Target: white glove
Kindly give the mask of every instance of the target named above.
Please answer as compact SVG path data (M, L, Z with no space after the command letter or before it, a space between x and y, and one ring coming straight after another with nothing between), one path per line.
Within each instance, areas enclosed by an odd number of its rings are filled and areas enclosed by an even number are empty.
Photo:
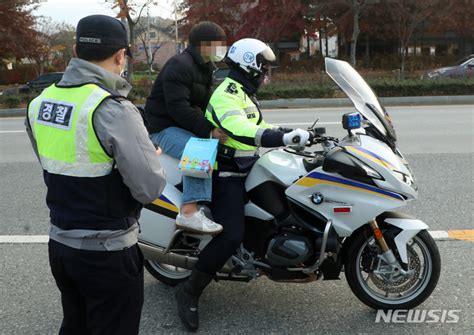
M288 133L284 134L283 139L284 144L288 146L304 146L309 139L310 135L309 132L299 128Z

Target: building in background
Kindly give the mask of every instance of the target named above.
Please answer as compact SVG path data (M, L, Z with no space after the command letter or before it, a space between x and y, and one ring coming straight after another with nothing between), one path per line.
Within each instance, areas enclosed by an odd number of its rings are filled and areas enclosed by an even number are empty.
M148 25L148 18L143 17L140 21L135 30L136 38L136 44L134 47L134 64L148 63L150 59L153 59L153 69L156 70L160 69L166 62L171 57L176 54L177 48L175 38L175 22L170 19L164 19L160 17L150 17L150 21Z

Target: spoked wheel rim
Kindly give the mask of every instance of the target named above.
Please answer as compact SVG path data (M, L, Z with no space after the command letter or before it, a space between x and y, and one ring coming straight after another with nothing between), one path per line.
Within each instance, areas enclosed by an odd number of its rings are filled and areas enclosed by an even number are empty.
M174 279L179 280L184 279L190 276L191 272L191 270L186 269L171 265L162 263L156 261L148 260L149 263L152 268L156 271L162 275L171 279Z
M382 303L392 305L399 305L411 301L421 294L429 283L433 269L433 263L432 256L427 245L417 235L407 243L408 265L408 270L413 272L413 277L409 278L402 275L401 274L390 279L385 275L370 273L364 271L362 264L362 257L363 253L366 248L374 248L376 243L373 237L366 241L361 247L357 255L357 263L356 270L357 278L360 283L363 290L372 298Z

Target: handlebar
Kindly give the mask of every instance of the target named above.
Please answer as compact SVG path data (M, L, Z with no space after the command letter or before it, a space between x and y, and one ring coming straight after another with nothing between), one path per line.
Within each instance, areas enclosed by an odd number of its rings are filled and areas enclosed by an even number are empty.
M336 137L325 136L325 128L315 128L313 129L307 129L309 136L308 141L305 145L306 147L310 147L317 144L321 144L323 147L323 152L318 152L319 155L324 155L324 153L329 152L333 147L338 145L339 141ZM304 151L304 147L296 146L292 146L284 150L291 152L295 154L307 157L315 157L315 152ZM300 136L296 136L292 139L292 143L299 144L301 138Z
M312 143L315 137L315 135L313 131L309 130L308 129L309 137L308 141L311 143ZM294 144L298 144L300 142L301 138L300 136L295 136L292 140L292 141Z

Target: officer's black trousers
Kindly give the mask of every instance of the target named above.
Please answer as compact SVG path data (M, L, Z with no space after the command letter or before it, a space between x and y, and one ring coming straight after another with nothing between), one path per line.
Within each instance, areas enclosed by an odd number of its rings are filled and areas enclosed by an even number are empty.
M245 182L245 178L237 177L227 177L229 178L213 177L212 202L210 206L215 223L216 222L223 226L223 232L214 237L201 252L196 267L199 271L211 274L215 274L233 254L243 240L245 228L245 215L244 208L246 200Z
M63 313L63 320L59 334L138 334L141 313L143 302L143 257L137 245L121 251L88 251L71 248L55 241L50 239L49 246L49 256L51 269L61 294Z

